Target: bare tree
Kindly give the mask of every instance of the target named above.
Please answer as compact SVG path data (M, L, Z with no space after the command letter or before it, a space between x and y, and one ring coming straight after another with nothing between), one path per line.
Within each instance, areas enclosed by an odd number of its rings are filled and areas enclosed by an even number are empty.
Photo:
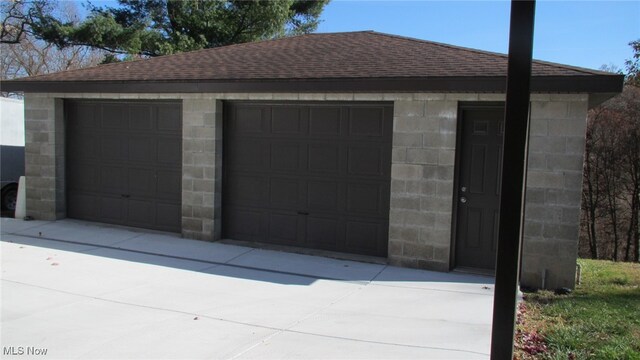
M4 80L27 76L34 76L54 72L91 66L99 64L104 57L104 53L98 50L79 46L75 47L59 48L55 45L36 38L30 32L29 19L33 11L47 11L59 13L67 22L76 22L80 20L76 4L72 2L62 2L55 7L53 3L42 1L27 2L15 0L1 2L2 13L2 30L0 45L0 78Z
M583 249L589 249L586 253L593 258L605 258L615 260L638 261L640 248L639 240L640 210L640 89L631 85L626 85L622 94L608 101L589 112L585 157L582 224L583 229Z

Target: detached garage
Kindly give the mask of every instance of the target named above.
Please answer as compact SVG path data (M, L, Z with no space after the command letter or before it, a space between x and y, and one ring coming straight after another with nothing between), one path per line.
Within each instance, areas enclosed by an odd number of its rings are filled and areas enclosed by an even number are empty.
M392 265L447 271L454 269L486 273L494 271L507 59L505 55L373 32L354 32L298 36L89 68L3 82L3 91L25 91L27 202L27 214L37 219L57 219L66 217L182 233L184 237L213 241L231 239L384 257ZM534 60L533 68L522 281L527 287L573 287L577 252L586 110L622 91L623 76Z

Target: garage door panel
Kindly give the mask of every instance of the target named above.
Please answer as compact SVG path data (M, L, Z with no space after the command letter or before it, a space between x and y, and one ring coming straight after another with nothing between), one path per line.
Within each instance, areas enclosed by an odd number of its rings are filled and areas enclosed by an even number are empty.
M267 193L268 195L269 179L263 176L256 176L241 174L235 174L233 182L227 185L228 195L228 200L232 203L241 205L242 204L265 204L268 200Z
M129 199L127 202L128 218L129 222L135 225L140 227L144 227L151 226L156 223L156 204L154 201L134 199Z
M340 171L340 143L331 143L325 144L314 143L309 145L308 166L310 172L323 174L324 173L337 175Z
M300 183L298 179L278 178L271 178L270 183L270 193L269 197L270 201L269 206L275 209L291 209L299 207Z
M299 108L283 107L275 107L272 109L271 120L271 134L276 135L295 135L303 133L303 125Z
M281 244L296 244L298 236L298 223L300 216L297 214L290 214L273 212L269 214L269 236L270 242Z
M236 109L237 115L234 120L230 125L234 128L236 134L240 135L245 134L257 135L264 132L263 119L263 109L260 107L240 107Z
M148 105L133 105L129 107L129 115L130 113L128 128L133 130L145 131L143 130L152 131L154 128L154 121L152 111L152 107Z
M100 128L102 116L101 109L94 104L78 104L70 108L70 113L72 114L75 127L81 131L85 129L93 129Z
M381 224L372 222L353 220L346 221L346 244L347 250L352 250L357 249L366 254L375 254L379 251Z
M100 181L91 189L94 191L112 195L118 195L127 194L127 187L128 175L127 169L120 166L110 166L102 165L99 171Z
M129 115L127 106L123 104L107 104L102 105L102 117L101 128L106 129L110 129L119 130L128 128Z
M175 203L166 203L159 201L156 205L156 220L157 224L160 224L160 229L171 231L174 229L179 229L181 226L181 206Z
M384 212L383 204L381 200L382 194L384 190L380 184L351 183L347 185L347 211L351 213L366 215L367 214L373 216L382 216Z
M83 194L73 193L67 197L67 216L73 218L83 218L89 220L95 220L99 219L100 209L99 205L100 203L100 197L86 193Z
M130 161L146 163L151 163L156 162L157 156L156 140L152 137L144 136L130 136L128 139L128 153Z
M86 170L81 173L79 173L75 176L66 179L67 181L67 190L74 190L90 192L98 190L100 182L100 167L94 163L89 163L83 162L82 165Z
M141 101L105 101L84 100L65 102L67 130L67 212L69 217L178 232L181 225L181 140L181 107L178 103Z
M307 208L311 211L323 211L334 212L336 213L340 211L338 202L339 190L339 183L336 181L322 181L310 180L308 183Z
M155 175L157 179L156 197L159 199L169 200L173 200L175 204L179 204L181 197L181 186L182 174L180 171L172 170L157 170Z
M321 136L325 137L336 138L340 136L341 108L339 107L310 107L309 112L309 134L313 136Z
M265 170L267 165L268 161L265 161L265 156L269 154L269 144L265 145L263 141L242 141L235 141L231 150L234 154L233 161L228 163L229 165L225 169L235 169L239 170L246 169L256 171Z
M181 109L175 106L167 105L160 105L156 107L157 115L157 130L162 133L173 134L177 132L181 132L182 125L181 116Z
M325 218L312 216L308 216L307 219L306 237L308 241L309 245L323 249L331 250L335 250L339 249L342 238L339 235L339 220L334 218Z
M349 124L349 135L357 138L362 137L375 137L382 138L386 135L384 124L384 108L368 107L355 107L351 109Z
M125 193L133 197L154 197L157 191L156 178L156 171L152 168L130 168L128 171L128 192Z
M239 240L256 241L262 240L265 233L262 226L263 220L263 213L260 211L248 210L240 208L236 209L233 209L227 212L223 216L228 231L234 234L233 239Z
M233 239L255 241L386 256L389 209L384 197L389 197L390 189L392 106L360 103L293 103L289 104L229 103L225 105L223 176L223 236ZM252 226L255 231L264 230L262 234L247 232L246 226ZM265 184L269 185L264 199Z
M381 176L385 175L384 170L385 166L384 162L385 158L383 155L383 149L375 146L357 146L348 148L348 170L350 175L362 175L367 176L372 175L377 176Z
M119 197L101 196L98 203L100 208L99 217L101 219L109 220L112 223L121 224L126 222L126 216L125 209L126 211L127 200L123 198Z
M166 165L171 166L177 166L181 165L182 161L181 144L181 140L179 139L164 137L157 137L157 157L156 157L158 164Z
M298 172L301 168L301 161L302 145L298 143L282 142L275 142L271 145L270 158L270 164L271 170L282 171L291 171Z

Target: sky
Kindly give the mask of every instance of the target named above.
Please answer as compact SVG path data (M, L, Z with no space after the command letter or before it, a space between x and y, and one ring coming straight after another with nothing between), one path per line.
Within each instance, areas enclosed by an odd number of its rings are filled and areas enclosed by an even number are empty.
M402 1L380 0L376 1L334 0L324 10L317 32L333 32L369 30L503 53L508 53L508 41L510 1ZM633 55L629 42L640 38L640 0L630 1L560 1L538 0L536 7L536 17L534 33L534 58L554 62L576 66L597 69L604 65L613 65L624 70L624 61Z
M419 0L404 1L400 0L332 0L325 8L321 16L321 22L316 32L336 32L369 30L503 53L508 53L508 41L510 0L488 1L441 1ZM640 38L640 0L614 1L565 1L537 0L534 34L534 58L554 62L587 68L598 69L603 65L612 65L624 70L624 61L633 55L629 42ZM115 0L92 0L93 5L115 5Z

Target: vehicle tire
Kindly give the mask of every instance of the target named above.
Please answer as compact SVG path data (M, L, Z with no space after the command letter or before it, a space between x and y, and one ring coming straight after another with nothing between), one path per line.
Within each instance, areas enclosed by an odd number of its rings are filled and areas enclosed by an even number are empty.
M18 189L17 185L13 184L7 186L2 190L1 197L1 204L2 210L15 211L16 207L17 199L17 193Z

